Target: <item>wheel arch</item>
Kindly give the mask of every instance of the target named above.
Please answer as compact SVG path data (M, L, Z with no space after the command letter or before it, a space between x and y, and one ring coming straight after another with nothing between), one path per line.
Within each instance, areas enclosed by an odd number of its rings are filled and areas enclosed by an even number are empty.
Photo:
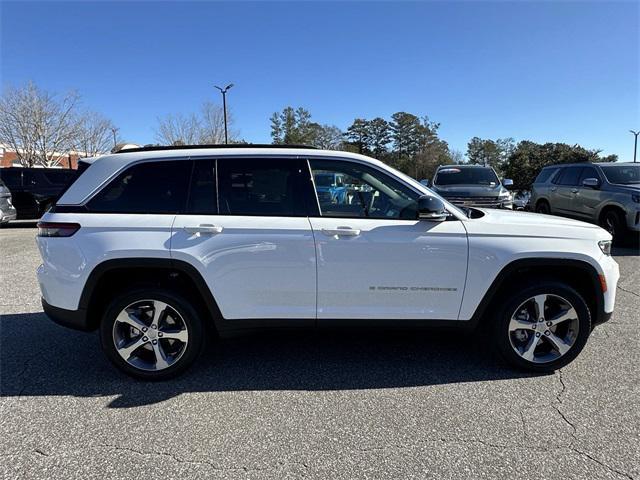
M584 298L588 305L591 312L593 325L604 322L604 296L600 282L600 277L595 267L584 260L548 258L526 258L515 260L508 264L498 273L476 309L471 319L473 325L490 320L486 314L492 305L496 304L512 290L523 283L520 276L526 273L534 278L551 278L565 282L577 290Z
M164 258L124 258L107 260L97 265L89 275L82 292L79 303L79 309L85 311L87 316L87 326L90 331L98 328L102 316L101 312L113 296L129 288L145 285L172 289L177 291L196 303L196 308L213 322L204 322L211 324L218 330L221 326L222 315L213 295L202 276L196 268L184 261Z

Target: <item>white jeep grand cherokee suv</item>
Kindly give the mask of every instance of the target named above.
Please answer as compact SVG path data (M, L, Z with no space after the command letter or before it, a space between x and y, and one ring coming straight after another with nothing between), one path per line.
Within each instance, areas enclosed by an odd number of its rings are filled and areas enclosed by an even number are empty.
M40 221L37 242L44 263L37 269L45 313L57 323L80 330L100 330L102 347L110 360L126 373L148 379L167 378L185 370L201 352L208 327L220 334L252 327L365 325L370 326L423 325L473 327L489 332L502 356L516 366L536 371L548 371L562 367L574 359L583 348L594 325L609 320L614 306L619 267L610 255L611 235L595 225L539 214L454 207L421 184L375 159L351 153L300 148L235 147L143 148L86 160L79 177Z

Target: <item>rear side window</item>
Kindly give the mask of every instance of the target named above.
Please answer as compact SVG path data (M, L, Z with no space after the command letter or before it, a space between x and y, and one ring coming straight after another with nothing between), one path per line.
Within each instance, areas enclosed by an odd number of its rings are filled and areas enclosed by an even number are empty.
M544 169L540 172L536 178L533 183L544 183L548 181L551 177L558 169L556 168L547 168L549 169Z
M301 189L301 174L300 161L296 159L274 158L253 159L249 158L227 158L217 160L218 174L219 209L221 215L291 216L306 216L306 207L303 193Z
M196 160L194 163L187 212L190 214L213 215L218 214L216 190L216 181L215 160Z
M160 214L179 213L184 210L193 161L157 161L147 162L131 166L113 180L94 197L87 205L89 211L105 213L123 213Z

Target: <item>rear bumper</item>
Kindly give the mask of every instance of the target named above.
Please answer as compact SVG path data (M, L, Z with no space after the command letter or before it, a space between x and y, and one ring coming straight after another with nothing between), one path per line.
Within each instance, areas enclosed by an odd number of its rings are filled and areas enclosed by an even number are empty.
M53 306L49 304L42 297L42 306L45 314L54 322L62 326L76 330L87 331L93 330L88 323L87 314L86 310L69 310Z

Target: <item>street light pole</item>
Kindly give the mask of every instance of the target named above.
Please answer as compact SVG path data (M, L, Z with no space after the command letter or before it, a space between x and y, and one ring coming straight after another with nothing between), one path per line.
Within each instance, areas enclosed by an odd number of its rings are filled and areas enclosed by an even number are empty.
M226 94L229 89L233 87L232 83L225 86L227 87L222 88L214 85L214 87L220 91L222 95L223 99L223 108L224 122L225 144L228 144L228 138L227 119L226 98Z
M634 157L633 162L636 163L637 148L638 136L640 133L640 131L636 131L630 130L630 131L634 136Z
M118 130L118 128L112 127L111 130L113 135L114 149L117 145L117 142L116 133Z

